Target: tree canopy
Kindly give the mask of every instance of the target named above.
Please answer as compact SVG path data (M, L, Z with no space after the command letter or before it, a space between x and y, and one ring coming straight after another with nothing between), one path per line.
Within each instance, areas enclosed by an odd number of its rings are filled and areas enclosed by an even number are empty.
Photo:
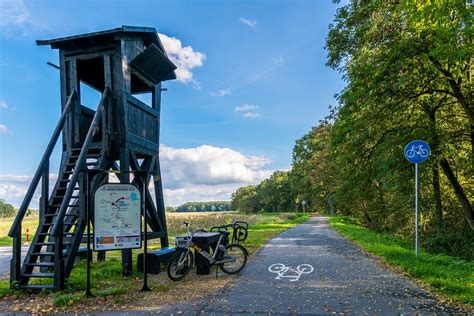
M304 199L311 210L357 216L373 229L395 232L409 239L413 237L414 166L404 158L403 147L412 140L421 139L429 143L433 153L420 167L421 238L425 247L470 259L474 258L474 156L473 51L473 20L474 7L461 0L445 1L405 0L398 1L376 0L354 0L339 8L327 37L326 46L328 53L327 65L339 71L347 84L338 96L339 105L330 109L330 114L295 143L292 167L278 182L276 174L259 184L239 189L233 195L232 202L239 210L256 211L296 210Z

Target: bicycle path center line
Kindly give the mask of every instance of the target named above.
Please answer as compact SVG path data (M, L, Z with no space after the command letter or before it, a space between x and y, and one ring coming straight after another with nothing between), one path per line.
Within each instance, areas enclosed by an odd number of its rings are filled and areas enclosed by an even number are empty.
M408 314L456 313L461 311L456 308L437 302L436 298L405 277L394 273L383 267L372 257L364 253L351 242L342 237L329 227L327 218L318 216L307 222L292 228L272 239L256 253L245 268L229 286L200 300L186 303L166 306L158 309L161 313L189 315L204 314L217 315L262 313L263 314L325 314L332 313L359 314L363 313L385 315ZM301 276L298 282L284 282L280 279L275 279L275 274L269 272L269 267L276 263L295 269L300 265L306 264L314 268L312 272ZM305 271L310 268L304 266L299 269Z

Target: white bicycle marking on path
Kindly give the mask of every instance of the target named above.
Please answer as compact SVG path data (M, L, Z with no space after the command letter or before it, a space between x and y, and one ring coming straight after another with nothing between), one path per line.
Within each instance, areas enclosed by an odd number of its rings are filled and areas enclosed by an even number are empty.
M289 279L290 282L298 281L302 274L309 274L315 270L311 265L307 264L303 264L299 265L294 270L291 266L287 266L281 263L276 263L268 266L268 271L272 273L277 273L276 280L285 279L283 278Z

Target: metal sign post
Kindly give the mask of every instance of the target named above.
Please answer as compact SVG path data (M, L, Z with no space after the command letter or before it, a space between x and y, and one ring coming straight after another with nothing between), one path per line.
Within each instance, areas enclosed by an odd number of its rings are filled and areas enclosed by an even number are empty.
M406 145L404 152L406 159L410 162L415 163L415 255L418 256L418 196L418 164L424 162L428 157L430 153L430 148L428 144L423 141L419 140L415 140Z
M415 163L415 255L418 256L418 226L419 228L418 219L418 163Z
M142 213L144 224L144 241L143 262L143 285L141 290L139 291L150 291L150 288L148 286L148 282L147 261L147 231L146 210L146 206L145 201L146 191L145 191L147 180L147 173L143 171L142 178L142 197L141 202L142 200Z
M87 241L86 268L87 272L86 277L86 291L85 296L88 298L95 296L91 293L90 274L90 266L92 258L91 254L90 239L91 234L90 230L91 226L90 219L91 221L90 212L90 200L89 195L90 191L90 187L89 170L84 172L84 179L86 183L86 200L85 207L86 211L87 231Z

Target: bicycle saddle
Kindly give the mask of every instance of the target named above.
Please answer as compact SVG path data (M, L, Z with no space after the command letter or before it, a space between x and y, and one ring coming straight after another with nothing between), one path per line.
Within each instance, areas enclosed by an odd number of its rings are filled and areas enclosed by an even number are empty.
M226 236L229 236L231 234L226 230L219 230L218 232Z

